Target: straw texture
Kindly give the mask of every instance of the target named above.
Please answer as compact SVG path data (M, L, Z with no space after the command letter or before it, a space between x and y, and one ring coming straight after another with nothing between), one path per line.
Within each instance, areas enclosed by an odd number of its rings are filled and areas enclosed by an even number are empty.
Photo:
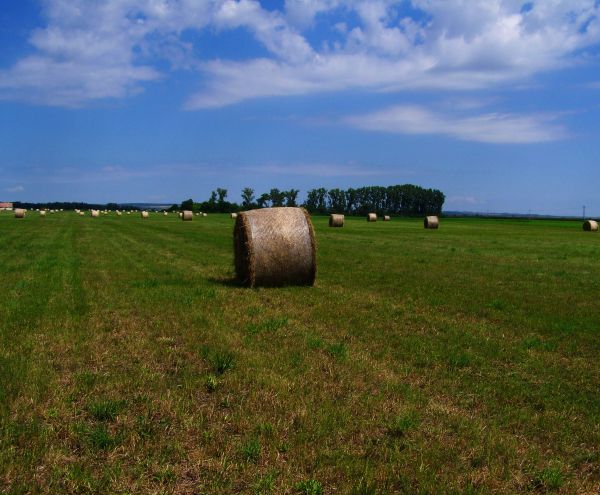
M375 222L377 221L377 217L376 213L369 213L367 216L367 221L370 222Z
M593 220L588 220L584 222L583 226L583 230L586 231L597 232L599 229L599 225L597 221Z
M189 210L184 210L181 214L181 219L184 221L189 221L193 220L193 212Z
M439 218L436 216L428 216L424 218L424 228L427 229L438 229L439 225Z
M237 216L234 231L235 268L238 280L245 285L252 287L261 286L304 285L313 286L316 276L316 247L313 227L308 213L303 208L285 207L278 207L242 212Z
M18 209L14 209L14 217L17 218L24 218L25 216L25 210L20 208L16 208Z
M329 218L329 227L343 227L344 225L345 216L342 214L331 214Z
M391 219L392 218L388 215L384 215L386 216L383 216L383 221L390 221Z

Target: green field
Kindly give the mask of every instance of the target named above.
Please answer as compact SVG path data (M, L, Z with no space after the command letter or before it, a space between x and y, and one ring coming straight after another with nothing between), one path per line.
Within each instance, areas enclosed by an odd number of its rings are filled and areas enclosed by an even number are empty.
M183 223L173 216L78 217L70 211L41 218L31 211L24 220L0 213L2 295L0 301L0 490L5 493L357 494L600 493L600 234L582 232L581 222L442 219L440 231L425 231L417 218L370 224L361 218L347 219L344 229L329 229L326 217L314 217L318 246L317 286L251 290L233 284L232 220L222 214Z

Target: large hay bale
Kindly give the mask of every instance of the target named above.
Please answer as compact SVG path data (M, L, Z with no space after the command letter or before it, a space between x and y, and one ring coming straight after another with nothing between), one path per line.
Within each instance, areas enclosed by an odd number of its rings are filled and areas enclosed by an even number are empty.
M235 267L238 280L245 285L251 286L313 285L316 277L316 247L313 227L308 213L303 208L287 207L275 207L241 212L236 219L234 234Z
M141 217L142 219L146 219L149 218L149 215L147 211L142 211L141 213Z
M39 212L40 214L40 216L45 217L46 215L46 211L43 210Z
M81 211L79 211L79 215L81 216L85 216L85 212Z
M193 212L189 210L184 210L181 214L181 219L184 221L189 221L193 220Z
M583 230L586 231L595 232L599 231L599 225L597 221L593 220L588 220L584 222L583 226Z
M25 209L17 208L15 209L14 210L14 217L17 218L24 218L26 213L26 211Z
M439 225L439 218L436 216L426 216L424 219L424 228L427 229L438 229Z
M203 218L204 217L207 217L208 216L207 213L202 213Z
M329 227L342 227L344 226L345 216L342 214L331 214L329 218Z
M390 221L391 219L392 218L388 215L384 215L383 217L383 221Z
M230 213L230 218L232 219L236 219L238 215L238 214L234 212L235 213Z
M370 222L375 222L377 221L377 217L376 213L369 213L367 216L367 221Z
M165 211L163 214L164 216L168 216L168 212Z
M99 210L92 210L91 212L91 216L95 218L95 217L99 217L100 215L100 214Z

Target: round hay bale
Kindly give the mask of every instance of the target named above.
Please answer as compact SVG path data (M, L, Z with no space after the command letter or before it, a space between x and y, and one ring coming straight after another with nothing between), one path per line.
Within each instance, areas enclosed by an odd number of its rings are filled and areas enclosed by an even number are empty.
M123 215L122 214L120 211L116 211L116 215L119 216Z
M427 229L438 229L439 225L439 218L436 216L426 216L424 219L424 228Z
M168 212L165 211L163 214L164 216L168 216Z
M95 218L95 217L99 217L100 216L100 212L97 210L92 210L91 212L91 216Z
M342 227L344 226L345 216L342 214L331 214L329 218L329 227Z
M146 219L149 218L149 215L147 211L142 211L141 213L141 217L142 219Z
M193 212L189 210L184 210L180 215L182 220L185 221L189 221L193 220Z
M202 213L203 218L204 217L207 217L208 216L207 213Z
M85 212L81 211L79 213L80 216L85 216Z
M232 219L236 219L238 215L237 213L230 213L230 218Z
M46 211L43 210L39 212L40 214L40 216L45 217L46 215Z
M392 218L388 215L384 215L383 217L383 221L390 221L391 219Z
M377 221L377 217L376 213L369 213L367 216L367 221L370 222L375 222Z
M275 207L241 212L236 219L234 230L234 245L236 274L239 281L248 287L294 285L314 285L316 274L316 247L313 226L306 210L294 207Z
M128 211L127 214L130 215L131 215L131 211Z
M24 218L25 216L26 211L25 209L17 208L15 209L14 210L14 217L17 218Z
M588 220L584 222L583 226L583 230L585 231L594 232L598 232L599 230L599 225L597 221L593 220Z

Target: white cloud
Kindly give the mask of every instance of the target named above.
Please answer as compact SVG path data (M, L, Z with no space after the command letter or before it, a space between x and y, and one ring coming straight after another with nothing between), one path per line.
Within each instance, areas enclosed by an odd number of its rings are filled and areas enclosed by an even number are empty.
M25 191L25 188L23 186L19 185L18 186L10 187L5 189L6 192L16 193L17 192L21 192Z
M492 113L464 116L451 115L434 112L424 107L412 105L399 105L368 114L348 117L343 121L359 129L400 134L427 135L442 135L462 140L489 143L511 143L518 144L547 142L567 137L566 131L560 126L551 122L557 117L553 115L523 115Z
M294 95L343 90L400 91L407 89L465 90L490 87L508 81L521 84L538 72L563 68L585 60L584 51L600 42L600 6L596 0L534 0L530 9L523 9L523 0L411 0L419 15L402 15L405 0L286 0L284 10L266 10L257 0L112 0L108 2L91 2L87 0L45 0L44 15L48 25L32 32L28 40L35 51L10 67L0 70L0 99L19 99L41 104L77 107L104 98L123 98L141 91L146 84L168 77L170 71L181 69L199 70L206 83L187 100L187 109L218 107L260 97ZM267 51L268 57L238 61L195 57L204 49L182 39L184 32L208 30L215 36L232 29L246 29ZM328 16L328 24L337 26L321 40L307 35L318 16ZM160 60L171 64L158 70Z

